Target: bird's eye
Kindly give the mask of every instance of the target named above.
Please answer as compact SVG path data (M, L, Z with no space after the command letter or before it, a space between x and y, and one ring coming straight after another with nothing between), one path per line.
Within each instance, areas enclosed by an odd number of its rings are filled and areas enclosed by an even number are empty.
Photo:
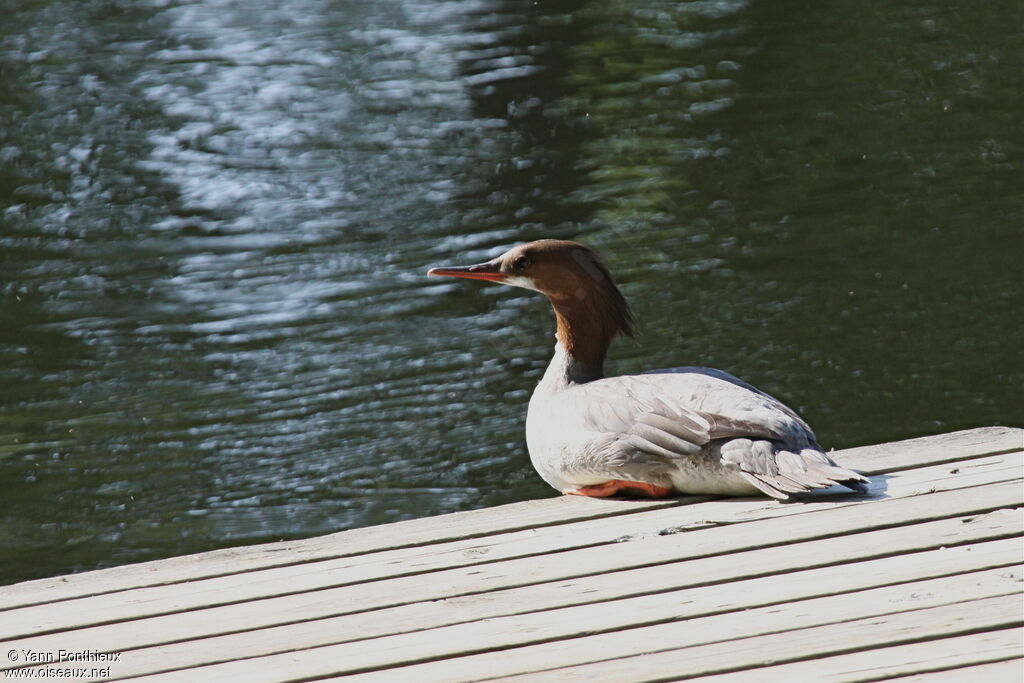
M513 267L517 270L522 270L530 266L532 262L530 258L525 255L520 255L513 263Z

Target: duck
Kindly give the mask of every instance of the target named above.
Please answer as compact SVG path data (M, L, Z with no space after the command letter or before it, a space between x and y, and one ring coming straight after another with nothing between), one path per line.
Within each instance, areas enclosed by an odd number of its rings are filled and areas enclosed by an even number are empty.
M603 259L589 246L570 240L544 239L514 246L495 258L475 265L430 268L428 276L473 279L527 289L548 297L556 322L554 353L528 404L526 420L526 443L532 465L545 482L563 494L599 498L618 496L661 498L679 494L739 496L766 495L779 500L838 485L855 492L866 493L868 478L837 463L822 449L809 425L785 403L722 370L692 365L607 377L603 369L611 342L619 337L633 337L636 320Z

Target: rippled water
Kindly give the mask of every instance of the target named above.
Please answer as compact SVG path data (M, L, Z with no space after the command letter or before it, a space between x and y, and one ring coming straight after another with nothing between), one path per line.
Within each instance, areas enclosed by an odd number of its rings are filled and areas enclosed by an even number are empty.
M550 354L552 325L546 305L528 291L424 278L427 266L481 261L515 242L547 236L578 238L606 252L641 321L641 337L612 350L617 371L697 363L726 368L793 403L829 446L840 447L989 424L1019 424L1022 410L1021 178L1019 2L807 3L310 0L270 2L65 0L5 4L0 36L0 464L0 582L297 536L554 494L530 469L521 432L527 399Z

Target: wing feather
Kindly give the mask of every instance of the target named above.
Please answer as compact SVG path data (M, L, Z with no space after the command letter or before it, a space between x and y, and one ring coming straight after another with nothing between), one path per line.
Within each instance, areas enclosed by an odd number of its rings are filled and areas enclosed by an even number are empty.
M621 471L644 481L643 475L661 476L712 448L722 463L765 494L780 498L839 483L856 490L864 490L865 477L840 467L822 451L811 429L797 414L776 399L723 372L702 368L680 368L672 370L603 379L581 385L572 397L584 418L583 431L595 434L594 468Z

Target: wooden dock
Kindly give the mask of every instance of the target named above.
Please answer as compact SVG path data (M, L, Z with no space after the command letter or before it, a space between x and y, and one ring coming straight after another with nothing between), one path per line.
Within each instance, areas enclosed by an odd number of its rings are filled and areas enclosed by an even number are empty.
M76 680L217 681L284 681L342 677L354 681L646 681L697 678L706 681L997 681L1024 681L1024 605L1021 564L1024 559L1024 430L993 427L836 452L839 462L872 476L868 496L829 491L796 504L760 499L679 498L666 501L624 501L558 497L350 531L317 538L226 550L0 587L0 638L5 676L78 668Z

